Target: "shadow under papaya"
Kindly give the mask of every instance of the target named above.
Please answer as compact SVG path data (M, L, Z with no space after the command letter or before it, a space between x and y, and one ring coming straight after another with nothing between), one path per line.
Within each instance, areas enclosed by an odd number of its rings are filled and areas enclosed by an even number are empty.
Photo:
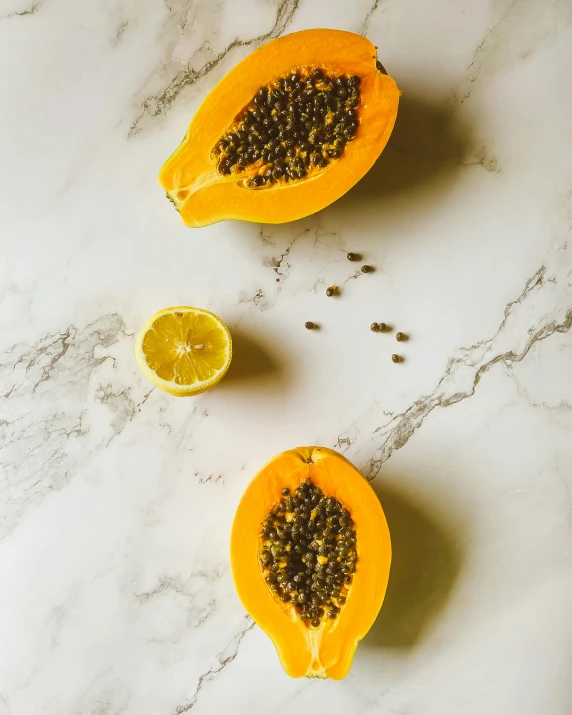
M370 170L348 193L325 211L350 212L356 210L378 212L395 206L396 202L407 205L408 209L436 201L449 190L470 153L473 145L473 132L467 121L460 118L458 109L448 100L433 100L416 97L405 91L401 99L395 126L386 148Z
M421 496L414 499L409 494L401 493L395 486L392 479L391 487L381 480L372 484L379 497L387 518L392 542L393 555L388 587L384 603L376 621L362 643L367 646L412 647L425 636L435 623L451 595L463 561L462 551L454 540L451 526L442 512Z

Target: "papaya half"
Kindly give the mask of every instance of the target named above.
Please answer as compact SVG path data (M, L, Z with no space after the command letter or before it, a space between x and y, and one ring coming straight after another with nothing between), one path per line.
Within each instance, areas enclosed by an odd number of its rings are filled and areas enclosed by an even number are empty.
M187 226L198 227L229 219L268 223L281 223L298 219L322 209L347 192L371 167L387 143L397 116L399 92L396 84L377 60L376 48L369 40L356 34L338 30L316 29L297 32L269 42L248 56L226 75L206 97L194 117L182 142L160 170L159 181Z
M239 597L248 613L273 641L284 670L292 677L344 678L349 671L357 645L371 627L382 605L387 585L391 560L390 535L382 507L371 486L341 454L323 447L304 447L282 453L269 462L252 480L240 501L232 527L230 549L232 573Z

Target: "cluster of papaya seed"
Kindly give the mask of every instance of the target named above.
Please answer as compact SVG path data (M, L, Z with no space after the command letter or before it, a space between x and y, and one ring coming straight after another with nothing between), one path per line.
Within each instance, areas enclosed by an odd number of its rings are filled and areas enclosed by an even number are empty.
M260 88L250 104L214 148L219 172L224 175L237 174L253 168L258 170L243 183L248 188L259 188L269 184L282 183L303 178L326 167L330 161L341 156L348 142L352 141L358 128L358 107L360 99L360 76L330 75L320 68L302 70L292 70L288 76L277 78L270 86Z
M348 510L332 496L327 496L309 480L305 480L293 494L286 488L282 490L283 497L277 505L272 508L262 526L259 559L266 583L282 602L292 602L298 614L308 627L318 628L324 616L330 619L336 618L344 604L357 562L356 535L353 521Z

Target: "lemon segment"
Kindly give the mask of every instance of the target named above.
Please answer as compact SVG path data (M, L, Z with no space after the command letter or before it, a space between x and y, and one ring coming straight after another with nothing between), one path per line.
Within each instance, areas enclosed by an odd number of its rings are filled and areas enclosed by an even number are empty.
M183 306L168 308L160 311L150 318L137 336L135 347L136 359L144 374L158 387L175 396L193 396L212 388L220 382L228 370L232 356L232 342L230 332L221 319L209 311L193 307Z

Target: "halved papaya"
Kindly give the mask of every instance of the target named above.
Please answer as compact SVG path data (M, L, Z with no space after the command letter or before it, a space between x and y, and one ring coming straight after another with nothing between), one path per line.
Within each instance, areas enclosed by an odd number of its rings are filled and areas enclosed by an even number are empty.
M292 677L313 677L342 679L349 671L357 645L371 627L382 605L387 585L391 559L391 546L388 526L381 506L371 486L341 454L323 447L305 447L282 453L269 462L254 478L247 488L238 507L231 532L231 567L238 594L246 610L273 641L284 670Z
M362 36L338 30L318 29L297 32L272 41L255 51L230 71L208 95L194 117L181 144L160 170L160 183L188 226L197 227L228 219L281 224L321 210L347 192L371 167L387 143L396 119L399 94L396 84L377 60L376 48Z

